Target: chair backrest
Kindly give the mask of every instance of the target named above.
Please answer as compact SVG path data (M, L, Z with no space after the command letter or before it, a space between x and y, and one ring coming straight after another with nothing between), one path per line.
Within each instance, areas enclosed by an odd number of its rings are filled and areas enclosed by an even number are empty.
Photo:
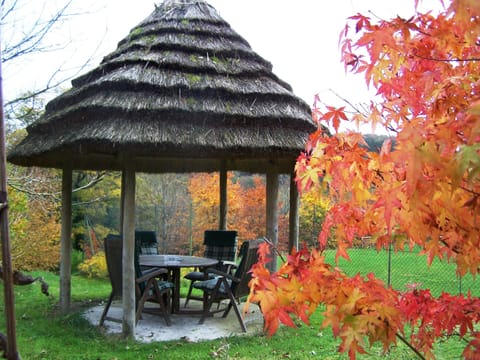
M235 261L236 257L237 249L237 231L231 230L206 230L204 234L204 241L205 249L204 256L208 258L216 259L226 261Z
M107 268L113 292L115 297L122 297L123 279L123 240L121 235L108 234L104 241L104 247L107 265ZM134 260L135 274L136 278L140 277L142 274L139 262L139 249L137 241L135 245ZM140 283L141 291L143 291L142 285Z
M235 272L234 277L239 278L241 282L232 282L232 292L236 298L242 297L248 295L250 290L248 285L252 277L250 270L253 265L258 262L259 257L258 252L259 245L265 241L262 239L256 239L243 242L240 251L240 255L241 260Z
M157 235L155 231L138 230L135 233L135 238L136 244L139 248L140 254L145 255L154 255L158 254L158 242Z
M122 281L123 277L122 275L123 271L122 266L122 239L120 235L109 234L104 240L104 248L108 272L112 288L112 292L116 298L121 297L123 285Z

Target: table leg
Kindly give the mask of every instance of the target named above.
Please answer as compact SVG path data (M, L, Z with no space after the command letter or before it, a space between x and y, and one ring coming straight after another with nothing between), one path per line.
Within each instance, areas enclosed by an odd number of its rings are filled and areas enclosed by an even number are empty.
M208 299L209 297L207 292L205 290L203 293L203 302L202 306L203 312L206 312L207 308L206 310ZM209 279L208 273L205 270L207 269L202 269L204 274L204 279L205 281Z
M180 308L180 269L178 268L173 268L172 270L172 274L174 286L173 296L172 303L172 313L178 313Z

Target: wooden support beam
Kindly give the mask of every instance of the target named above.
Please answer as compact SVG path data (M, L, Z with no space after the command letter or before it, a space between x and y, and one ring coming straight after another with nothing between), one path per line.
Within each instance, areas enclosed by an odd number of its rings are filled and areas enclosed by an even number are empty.
M125 338L133 338L135 333L135 271L134 267L135 235L135 188L136 184L135 173L135 165L133 159L125 159L125 166L122 175L122 208L123 212L122 217L123 252L122 256L123 268L123 276L122 299L123 310L122 327L122 333Z
M219 230L227 230L227 214L228 210L227 189L227 174L226 165L225 161L222 161L220 169L220 202L219 225Z
M290 197L289 220L289 238L288 249L290 253L293 247L298 249L299 229L299 195L297 187L295 181L295 173L293 170L290 176Z
M62 172L62 197L61 220L61 240L60 273L60 300L59 298L61 312L65 314L70 310L71 302L71 267L72 245L72 169L70 166L66 166Z
M268 169L266 179L266 190L267 194L266 205L266 223L266 236L268 240L272 242L275 247L279 246L278 245L278 199L279 177L277 170L273 166ZM272 252L272 261L269 265L269 269L273 272L277 270L277 257L276 252Z

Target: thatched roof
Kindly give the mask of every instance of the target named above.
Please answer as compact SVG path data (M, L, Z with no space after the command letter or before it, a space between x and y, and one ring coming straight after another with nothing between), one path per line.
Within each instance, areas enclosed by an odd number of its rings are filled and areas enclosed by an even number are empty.
M260 171L273 160L283 172L291 171L293 161L303 148L308 134L315 129L308 105L293 94L291 87L272 73L272 65L253 51L247 42L228 25L210 5L203 1L182 0L167 0L123 39L114 52L105 57L98 67L72 81L73 88L49 102L41 119L27 128L28 136L10 152L8 159L13 163L26 166L62 167L71 163L75 169L121 169L123 154L128 154L136 159L136 171L155 172L216 171L221 160L225 160L228 169Z

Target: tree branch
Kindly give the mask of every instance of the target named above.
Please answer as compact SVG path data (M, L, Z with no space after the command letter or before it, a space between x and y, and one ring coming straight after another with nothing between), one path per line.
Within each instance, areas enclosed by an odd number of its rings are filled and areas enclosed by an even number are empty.
M439 62L473 62L480 61L480 58L459 58L445 59L429 57L424 56L416 54L414 54L412 55L421 59L434 61Z
M396 333L396 336L406 345L407 345L420 359L425 360L427 359L412 345L403 337L398 333Z
M72 194L73 193L90 188L92 187L104 179L106 172L101 172L99 173L85 185L78 187L72 190Z
M66 11L71 4L73 0L70 0L50 18L46 22L42 22L41 18L39 17L32 26L30 30L19 42L11 46L7 46L2 51L3 53L2 62L6 63L18 57L34 52L52 51L53 49L45 47L45 48L40 47L40 45L46 36L50 31L62 18L67 17ZM17 5L17 1L9 8L11 13ZM6 14L2 18L2 22L6 18Z

